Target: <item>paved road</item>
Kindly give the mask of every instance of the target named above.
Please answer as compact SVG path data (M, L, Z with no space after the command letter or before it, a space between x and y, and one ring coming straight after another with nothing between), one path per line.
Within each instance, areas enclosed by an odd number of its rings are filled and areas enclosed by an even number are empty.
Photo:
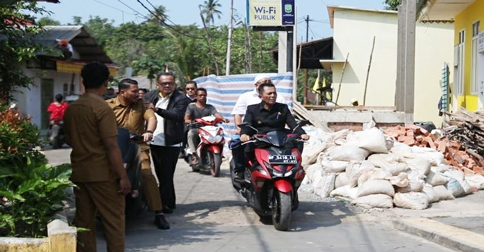
M294 213L290 231L284 232L276 231L271 224L263 224L250 208L246 207L243 198L236 193L231 186L226 162L219 178L192 172L183 160L179 160L175 181L177 193L177 208L174 213L167 216L172 228L166 231L156 229L153 223L153 214L146 211L136 218L127 221L126 251L195 251L199 252L210 251L317 251L452 251L411 235L393 229L390 218L379 218L379 212L368 214L348 206L345 202L323 200L309 193L300 192L300 208ZM62 163L68 161L68 149L45 151L51 163ZM105 251L105 244L102 235L102 227L98 228L98 251Z

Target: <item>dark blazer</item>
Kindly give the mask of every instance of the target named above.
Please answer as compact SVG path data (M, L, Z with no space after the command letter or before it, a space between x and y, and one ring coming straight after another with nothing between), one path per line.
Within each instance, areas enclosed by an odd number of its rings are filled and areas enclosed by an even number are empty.
M190 102L189 98L175 90L171 96L168 104L167 109L159 109L156 113L160 116L164 118L164 124L165 142L166 146L177 144L182 142L184 137L184 117L187 107ZM144 99L149 102L156 106L159 99L159 90L154 90L145 94Z

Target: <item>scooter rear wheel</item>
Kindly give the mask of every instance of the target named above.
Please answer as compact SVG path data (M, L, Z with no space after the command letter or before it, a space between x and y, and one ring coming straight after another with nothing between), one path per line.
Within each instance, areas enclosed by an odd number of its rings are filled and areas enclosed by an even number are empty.
M275 190L272 201L272 218L273 224L276 229L280 231L287 231L289 227L291 221L292 211L291 197L290 193L285 193Z

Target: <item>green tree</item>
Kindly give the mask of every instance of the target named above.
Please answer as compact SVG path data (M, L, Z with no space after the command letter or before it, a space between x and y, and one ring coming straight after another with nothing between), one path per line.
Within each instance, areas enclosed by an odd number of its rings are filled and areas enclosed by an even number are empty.
M36 22L40 25L45 26L58 26L62 24L60 22L49 17L43 17L41 18Z
M31 83L31 79L25 75L20 65L29 60L36 58L38 52L42 51L43 47L39 44L35 42L32 38L40 34L44 31L41 25L35 23L33 16L25 13L41 14L46 12L43 8L37 7L36 2L18 1L12 4L0 4L0 32L0 47L2 52L0 54L0 104L7 102L12 99L12 93L21 88L25 88L29 87Z
M386 5L385 8L387 10L398 10L398 7L400 3L400 0L385 0L384 3Z
M115 28L113 24L115 20L109 20L105 18L100 18L99 16L95 16L95 17L90 16L90 19L85 23L84 24L80 23L75 25L83 25L90 34L95 38L97 43L103 47L105 47L112 36L115 30ZM73 18L74 20L78 17L74 16ZM79 19L80 21L80 16Z
M204 5L202 5L202 14L204 15L205 19L204 18L205 23L211 23L213 26L214 20L214 15L217 15L220 20L222 12L218 9L221 8L221 4L218 3L218 0L207 0L209 1L204 1Z
M167 12L165 7L161 5L155 8L154 9L150 15L147 21L154 24L158 25L163 26L165 22L167 17L166 12Z
M78 16L73 16L73 24L71 25L82 25L82 17Z

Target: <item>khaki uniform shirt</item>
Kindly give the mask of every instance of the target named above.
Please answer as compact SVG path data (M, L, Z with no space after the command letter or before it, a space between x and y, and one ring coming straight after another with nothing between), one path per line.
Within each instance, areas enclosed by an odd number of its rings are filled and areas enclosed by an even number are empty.
M111 108L114 112L116 118L117 126L126 129L131 133L141 135L145 133L145 121L148 121L151 117L155 117L154 111L145 107L142 100L138 100L138 101L128 106L121 104L120 100L118 97L110 99L106 101Z
M101 96L93 95L95 94L86 93L68 107L65 113L64 120L64 129L66 137L66 141L72 148L71 157L72 171L71 180L74 182L94 182L107 181L116 177L112 171L108 156L108 152L105 147L102 140L106 138L117 136L116 120L112 109L106 103Z

